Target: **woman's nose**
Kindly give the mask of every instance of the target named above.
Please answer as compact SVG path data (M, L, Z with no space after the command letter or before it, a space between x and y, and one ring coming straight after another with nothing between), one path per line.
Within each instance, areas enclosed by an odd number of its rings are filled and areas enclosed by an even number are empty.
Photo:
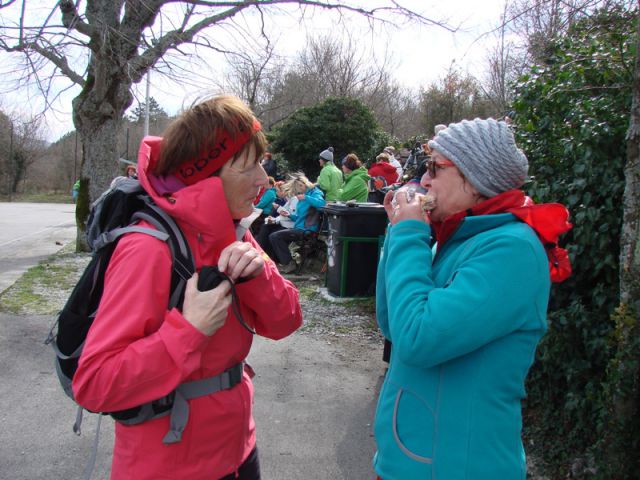
M264 169L260 164L258 169L257 170L256 168L257 172L256 184L260 186L268 187L268 177L265 170Z
M426 172L425 172L421 178L420 183L421 186L428 189L431 185L431 178L428 171Z

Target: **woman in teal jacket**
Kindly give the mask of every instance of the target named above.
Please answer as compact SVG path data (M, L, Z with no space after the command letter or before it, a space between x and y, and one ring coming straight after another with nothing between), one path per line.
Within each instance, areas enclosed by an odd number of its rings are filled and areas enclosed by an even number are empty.
M261 209L263 216L267 216L271 214L273 208L273 204L277 198L277 192L275 186L276 183L273 177L269 176L268 179L269 184L269 188L265 190L259 201L256 205L256 208Z
M364 167L359 159L355 154L351 153L344 158L342 162L342 168L345 178L343 186L338 191L337 199L344 202L351 200L358 202L366 202L368 195L368 184L369 176L367 171Z
M525 395L524 382L540 339L546 331L546 313L550 287L549 259L535 229L518 218L552 217L559 213L556 235L569 228L566 209L557 205L532 205L520 190L528 173L528 160L515 144L511 130L504 122L477 119L450 125L428 144L434 153L421 185L430 190L426 196L389 193L384 200L390 223L379 265L376 301L378 323L383 333L393 344L389 368L379 397L374 428L378 450L372 463L381 480L432 479L503 480L526 479L526 463L521 438L521 400ZM438 240L434 248L430 246L432 232Z

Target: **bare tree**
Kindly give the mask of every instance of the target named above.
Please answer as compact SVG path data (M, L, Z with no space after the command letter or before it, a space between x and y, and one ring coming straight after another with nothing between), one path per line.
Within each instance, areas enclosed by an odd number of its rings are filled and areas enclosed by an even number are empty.
M482 93L478 81L469 75L463 75L453 64L446 75L438 82L434 82L423 92L421 101L423 107L425 127L427 132L433 132L434 125L442 123L446 124L459 121L465 118L472 118L477 116L484 117L496 114L488 106L487 97Z
M2 133L0 137L0 172L4 181L0 186L0 191L10 196L18 193L25 181L35 160L41 155L45 147L41 133L41 121L37 118L22 120L16 115L12 117L1 112L0 117L0 124Z
M637 0L514 0L508 9L503 25L509 25L511 30L524 38L526 53L529 57L529 62L543 64L548 60L552 43L558 36L566 32L573 23L579 18L590 14L596 9L609 9L614 5L627 5L630 9L637 4Z
M222 90L233 93L246 102L259 117L263 116L263 110L270 100L270 87L278 83L281 79L284 68L283 59L276 54L276 44L267 40L263 49L251 48L241 52L230 52L225 55L228 65L228 70L223 81L218 85Z
M350 97L360 99L379 115L379 119L385 128L390 127L390 131L394 130L393 124L386 120L396 117L397 101L393 109L390 104L399 99L400 86L392 82L388 54L376 58L369 49L358 48L355 38L346 35L344 39L334 36L311 37L297 55L291 65L285 67L284 63L274 52L270 45L253 58L243 57L232 66L232 74L227 79L227 84L236 84L236 91L249 102L268 127L276 125L300 108L313 105L330 97Z
M316 8L360 15L366 19L390 22L408 18L430 26L438 23L401 6L397 0L390 0L386 6L372 8L360 7L363 3L349 0L249 0L243 1L167 0L88 0L82 3L84 11L78 10L81 3L70 0L59 0L42 24L34 25L29 24L26 0L3 3L3 9L15 9L18 19L15 24L0 26L0 49L20 55L23 60L24 81L34 80L49 103L57 93L55 81L61 77L67 82L65 88L79 87L80 92L73 101L73 121L83 145L83 160L81 189L77 213L81 230L87 214L90 200L98 196L116 172L117 138L122 126L123 115L132 102L132 85L138 83L151 68L162 66L166 72L175 73L176 63L172 63L170 53L185 53L180 47L190 45L227 52L220 42L204 33L214 27L219 29L232 28L233 18L246 12L263 16L279 5L298 5L301 9ZM54 22L54 18L59 18L61 23Z
M507 22L509 7L509 3L506 1L498 28L493 32L497 40L487 57L487 67L486 78L480 85L487 97L491 102L496 112L505 115L513 100L514 92L513 84L524 71L527 65L527 55L514 41L507 39L511 29Z

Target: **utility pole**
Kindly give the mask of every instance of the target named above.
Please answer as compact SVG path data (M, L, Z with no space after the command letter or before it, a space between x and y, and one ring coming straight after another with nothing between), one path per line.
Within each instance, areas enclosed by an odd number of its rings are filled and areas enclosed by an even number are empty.
M151 69L147 73L146 91L145 100L145 113L144 132L144 136L149 136L149 113L150 107L149 109L150 93L150 75Z
M78 179L77 176L77 162L78 142L78 135L76 130L74 135L75 139L74 158L74 173L72 183L73 181L72 185L75 184L76 180Z
M13 145L14 129L13 122L11 119L10 124L10 136L9 155L9 159L8 163L9 167L9 176L7 174L9 199L12 200L13 190L13 183L12 179L15 174L15 168L13 154Z

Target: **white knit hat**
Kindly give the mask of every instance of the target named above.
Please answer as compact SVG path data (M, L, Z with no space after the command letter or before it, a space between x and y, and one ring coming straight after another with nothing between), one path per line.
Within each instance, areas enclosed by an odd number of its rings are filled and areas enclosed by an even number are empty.
M528 172L528 161L523 152L517 148L512 131L505 122L499 122L491 118L485 120L477 118L472 121L464 120L459 123L453 123L443 130L432 140L428 142L430 148L437 150L454 163L471 184L485 197L492 197L505 191L521 187L526 180Z

